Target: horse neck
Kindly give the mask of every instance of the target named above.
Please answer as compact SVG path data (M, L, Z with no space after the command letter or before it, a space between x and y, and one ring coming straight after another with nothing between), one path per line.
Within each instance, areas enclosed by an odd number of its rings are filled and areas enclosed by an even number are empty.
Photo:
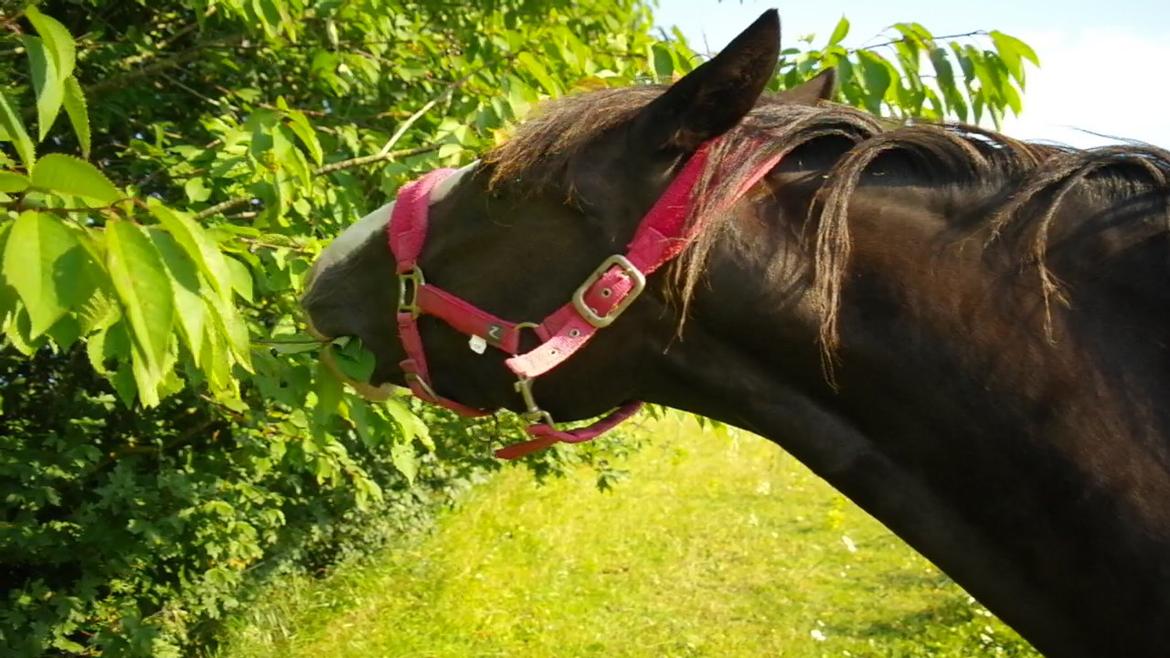
M1009 275L1003 259L984 251L982 236L956 240L949 227L963 224L935 209L973 207L926 188L860 187L850 204L851 268L842 295L835 386L828 385L816 336L819 315L809 296L805 250L792 245L811 196L799 186L780 184L774 201L741 212L709 263L709 287L697 293L682 341L667 352L662 401L718 418L776 441L918 549L1046 653L1057 655L1161 655L1170 641L1159 620L1170 612L1170 517L1164 504L1170 498L1166 422L1149 396L1167 390L1158 356L1125 344L1124 323L1077 314L1056 304L1048 314L1039 287Z

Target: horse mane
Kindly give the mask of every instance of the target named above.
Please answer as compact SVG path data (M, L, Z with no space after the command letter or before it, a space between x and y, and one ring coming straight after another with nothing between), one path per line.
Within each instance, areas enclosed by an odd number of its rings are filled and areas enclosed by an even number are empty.
M1036 268L1045 305L1062 294L1046 263L1053 223L1065 200L1075 193L1102 207L1149 192L1167 195L1162 207L1170 206L1170 151L1138 144L1082 149L1021 141L987 129L958 123L907 123L883 119L853 108L832 103L811 106L784 102L779 96L765 94L741 123L713 145L707 168L695 189L691 223L699 227L695 240L673 269L684 308L701 277L706 259L732 215L723 211L730 195L765 160L831 140L846 141L817 187L809 212L809 247L814 256L812 298L821 316L820 340L830 365L838 342L837 325L841 291L848 267L851 247L848 218L850 201L858 187L877 180L869 176L878 162L900 161L893 172L901 182L953 186L992 197L984 224L990 242L1011 234L1020 246L1016 260ZM511 138L485 155L484 160L491 168L491 186L518 179L530 189L564 185L570 163L591 141L628 122L667 87L659 85L642 85L573 95L541 104L536 116L517 126Z

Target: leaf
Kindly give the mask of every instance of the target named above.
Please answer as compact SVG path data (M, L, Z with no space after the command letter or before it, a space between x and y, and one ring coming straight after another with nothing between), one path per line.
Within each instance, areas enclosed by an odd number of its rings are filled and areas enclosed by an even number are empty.
M556 96L560 94L560 87L542 63L538 60L529 52L526 51L521 53L517 57L517 61L532 75L549 96Z
M58 74L54 60L41 38L28 35L21 35L29 59L34 89L36 93L38 121L38 141L43 141L49 132L62 106L65 90L63 81Z
M867 51L858 51L858 56L866 91L866 107L875 114L880 114L882 101L892 82L889 70L884 59Z
M65 79L64 90L64 107L80 144L83 156L88 159L91 148L91 134L88 113L88 105L82 88L74 75Z
M203 349L205 314L205 305L200 292L201 287L196 266L172 236L164 230L156 228L147 230L151 240L161 256L171 279L172 289L175 294L176 315L180 332L194 360L198 363Z
M194 262L211 286L226 301L230 301L232 281L232 273L223 255L214 239L197 223L187 214L172 210L156 199L151 198L146 201L151 213L174 238Z
M847 35L850 29L850 23L846 17L842 16L835 28L829 39L828 46L838 45Z
M184 190L187 197L192 203L200 203L205 201L211 196L211 190L207 188L202 178L191 178L184 184Z
M87 161L66 154L52 153L41 158L32 169L31 176L33 186L59 194L78 196L107 207L125 197L103 173Z
M72 75L75 65L76 56L74 39L70 32L57 20L40 12L35 6L30 6L25 9L25 16L34 27L45 43L59 76L60 81Z
M47 214L29 211L20 215L13 224L7 240L0 274L18 293L29 315L31 322L29 338L34 339L48 330L70 310L79 307L88 300L95 290L100 270L82 246L75 233L59 219Z
M1025 42L997 30L992 30L990 34L996 50L1007 66L1009 72L1022 85L1024 81L1024 70L1022 59L1026 59L1034 65L1039 66L1041 62L1034 50Z
M251 302L254 300L254 291L252 274L246 265L240 261L229 256L225 256L224 259L226 261L230 275L230 279L231 287L245 300Z
M22 192L28 188L30 184L29 179L25 176L16 172L6 171L0 171L0 192L9 193L17 193Z
M324 161L324 152L315 131L303 113L295 110L288 110L289 126L303 145L316 165L321 166Z
M136 377L144 404L148 394L142 384L161 380L175 314L174 295L168 274L159 252L141 228L125 220L111 219L106 226L107 252L107 263L114 287L122 303L123 312L129 323L138 361L145 368L147 377Z
M651 61L657 80L666 82L671 80L674 70L674 62L669 52L664 45L655 43L651 47Z
M391 460L396 469L405 476L408 482L412 485L418 472L418 466L417 455L412 443L408 441L407 442L395 443L391 448Z
M344 346L330 346L334 354L337 365L344 375L357 382L368 382L373 373L375 366L375 358L372 352L364 348L360 340L349 340Z
M12 141L25 168L31 170L36 160L33 142L27 133L19 114L12 108L3 92L0 92L0 126L9 141Z

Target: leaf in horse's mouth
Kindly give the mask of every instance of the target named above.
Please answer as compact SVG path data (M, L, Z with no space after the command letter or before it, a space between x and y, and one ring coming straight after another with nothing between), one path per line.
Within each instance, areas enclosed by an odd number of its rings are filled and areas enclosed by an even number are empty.
M327 348L333 355L338 368L343 375L352 381L364 383L369 382L375 367L375 358L372 352L365 348L360 339L353 337L345 337L333 340Z

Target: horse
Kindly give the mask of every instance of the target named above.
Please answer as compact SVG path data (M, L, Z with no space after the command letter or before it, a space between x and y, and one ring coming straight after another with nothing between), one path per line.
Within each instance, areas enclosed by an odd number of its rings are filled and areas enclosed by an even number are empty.
M628 282L638 274L615 260L648 213L685 173L689 182L682 232L664 238L678 256L642 281L643 289L619 312L597 312L606 322L572 358L517 388L508 351L487 350L438 317L417 316L415 329L429 365L426 392L474 410L505 408L559 422L593 417L638 400L704 415L769 438L891 529L1047 656L1170 656L1170 404L1170 249L1170 153L1135 144L1088 150L1027 143L968 125L894 123L832 102L832 72L781 93L764 93L779 57L779 17L772 9L715 56L672 84L597 90L548 102L503 143L423 197L431 229L416 258L428 281L493 317L535 320L561 309L575 289L597 283L599 262ZM356 335L377 358L367 388L419 383L399 336L402 308L410 310L420 282L398 265L385 240L400 216L388 206L353 225L320 255L308 278L303 303L311 328L322 340ZM512 327L518 353L549 340L526 322Z

